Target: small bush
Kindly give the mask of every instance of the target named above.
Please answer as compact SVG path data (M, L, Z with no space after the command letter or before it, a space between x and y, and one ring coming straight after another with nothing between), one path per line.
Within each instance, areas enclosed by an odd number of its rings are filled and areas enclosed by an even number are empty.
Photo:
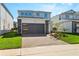
M18 28L13 28L10 30L15 32L17 29Z

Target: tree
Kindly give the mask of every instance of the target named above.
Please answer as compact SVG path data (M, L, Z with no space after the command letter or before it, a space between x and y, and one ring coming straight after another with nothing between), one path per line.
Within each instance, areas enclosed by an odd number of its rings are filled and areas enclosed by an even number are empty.
M58 23L54 23L53 25L52 32L53 32L52 36L54 36L56 38L61 39L62 35L63 37L66 36L64 33L62 33L66 31L66 30L68 30L63 27L62 28L61 26L63 32L58 32L58 30L61 24L59 21Z

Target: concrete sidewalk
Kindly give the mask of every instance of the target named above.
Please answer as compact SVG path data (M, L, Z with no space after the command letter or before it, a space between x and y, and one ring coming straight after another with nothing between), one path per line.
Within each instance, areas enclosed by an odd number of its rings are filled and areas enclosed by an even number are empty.
M21 55L21 49L8 49L4 50L0 50L0 56L17 56Z
M0 56L19 56L17 55L26 56L79 56L79 44L74 44L76 45L56 45L42 46L35 47L27 48L15 49L1 50L0 51Z
M42 46L39 47L27 48L25 48L21 49L21 53L23 53L21 55L25 56L23 55L28 56L26 55L31 56L79 56L79 45L54 45L50 46L44 46L40 47Z

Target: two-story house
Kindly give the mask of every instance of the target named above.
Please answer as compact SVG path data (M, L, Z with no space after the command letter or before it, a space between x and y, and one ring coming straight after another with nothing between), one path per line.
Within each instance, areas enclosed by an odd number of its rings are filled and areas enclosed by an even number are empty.
M7 32L11 30L12 27L13 29L13 17L11 13L9 11L4 4L0 3L0 35Z
M58 15L52 17L51 22L52 28L53 28L55 24L59 24L58 29L58 31L64 32L62 31L73 33L79 33L79 12L77 12L73 10L69 10L69 11L64 12Z
M51 12L40 11L26 10L18 10L18 19L17 17L18 23L18 33L21 34L34 34L32 35L37 34L46 34L50 32L49 25L50 16Z

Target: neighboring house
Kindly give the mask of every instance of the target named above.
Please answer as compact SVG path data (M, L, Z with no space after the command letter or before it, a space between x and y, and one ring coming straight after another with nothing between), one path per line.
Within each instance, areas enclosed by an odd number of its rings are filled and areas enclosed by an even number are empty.
M18 19L17 17L18 23L18 33L21 34L46 34L50 32L49 25L50 16L51 12L39 11L25 10L18 10Z
M77 12L73 10L68 10L70 11L67 11L58 15L57 15L53 17L52 16L51 23L52 28L53 28L56 23L58 23L59 24L58 29L58 31L64 32L62 31L73 33L79 33L79 12ZM51 29L51 30L52 30L52 29Z
M13 17L11 13L9 11L4 4L0 3L0 34L6 33L7 32L11 30L12 27L13 29Z

